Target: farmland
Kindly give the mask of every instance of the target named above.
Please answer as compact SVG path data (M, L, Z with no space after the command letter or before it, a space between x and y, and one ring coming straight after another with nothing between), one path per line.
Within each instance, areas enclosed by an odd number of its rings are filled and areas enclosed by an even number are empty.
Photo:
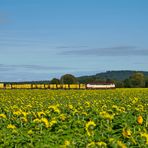
M119 147L123 148L130 147L148 147L148 89L138 88L140 89L126 89L104 90L0 90L0 147L14 147L18 148L25 147L39 147L47 148L58 147L67 147L71 148L80 147L114 147Z

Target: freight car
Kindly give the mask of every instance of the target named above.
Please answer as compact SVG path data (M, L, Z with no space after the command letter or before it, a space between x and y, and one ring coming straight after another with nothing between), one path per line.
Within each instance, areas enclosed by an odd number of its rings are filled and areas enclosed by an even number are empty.
M4 83L0 83L0 89L3 89L4 87Z
M86 85L84 84L18 84L20 83L16 84L10 83L11 84L0 83L0 89L86 89Z
M12 83L8 84L4 83L0 83L0 89L110 89L115 88L115 84L111 83L97 83L81 84L18 84L20 83L16 84Z

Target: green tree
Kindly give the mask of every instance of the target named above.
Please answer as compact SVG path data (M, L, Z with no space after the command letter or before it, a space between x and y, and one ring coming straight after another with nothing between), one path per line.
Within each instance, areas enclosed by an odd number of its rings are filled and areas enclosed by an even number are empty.
M121 81L116 81L114 82L117 88L124 88L124 83Z
M124 87L127 88L131 88L131 83L130 78L126 79L124 81Z
M52 84L60 84L60 80L56 78L54 78L49 82Z
M148 88L148 77L146 77L145 80L145 87Z
M77 84L78 82L77 78L74 76L70 74L67 74L63 75L60 79L60 83L63 84Z
M142 73L134 73L130 78L131 87L137 88L140 87L145 87L145 81L144 74Z

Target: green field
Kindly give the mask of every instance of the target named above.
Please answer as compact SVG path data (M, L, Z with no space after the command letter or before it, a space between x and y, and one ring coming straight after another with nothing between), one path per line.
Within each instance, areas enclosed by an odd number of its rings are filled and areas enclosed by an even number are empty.
M11 147L20 148L24 147L29 148L35 147L40 148L70 147L68 148L87 147L93 147L91 148L102 147L122 148L131 147L148 147L148 89L116 89L114 90L0 90L0 147Z

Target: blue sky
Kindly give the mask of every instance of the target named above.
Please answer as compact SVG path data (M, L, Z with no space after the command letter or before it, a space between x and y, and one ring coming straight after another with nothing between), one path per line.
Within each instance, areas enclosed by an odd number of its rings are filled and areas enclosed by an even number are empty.
M148 1L146 0L20 0L0 0L0 81L15 81L38 80L47 80L55 77L59 77L63 74L67 73L71 73L77 76L82 75L94 74L98 72L103 72L109 70L148 70L148 39L147 41L148 33Z

